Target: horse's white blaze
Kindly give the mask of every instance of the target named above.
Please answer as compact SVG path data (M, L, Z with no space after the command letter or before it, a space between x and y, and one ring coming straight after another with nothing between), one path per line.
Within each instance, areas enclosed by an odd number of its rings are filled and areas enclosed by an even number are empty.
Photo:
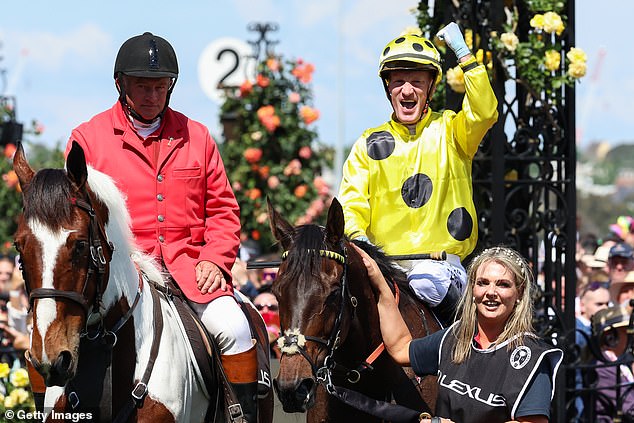
M29 221L29 227L40 243L42 251L42 276L41 287L54 289L54 271L60 247L65 244L67 238L71 231L66 230L52 231L37 221ZM42 341L42 362L48 362L48 357L45 350L45 345L44 338L49 327L57 316L56 301L53 299L45 298L38 300L36 311L37 317L37 325Z

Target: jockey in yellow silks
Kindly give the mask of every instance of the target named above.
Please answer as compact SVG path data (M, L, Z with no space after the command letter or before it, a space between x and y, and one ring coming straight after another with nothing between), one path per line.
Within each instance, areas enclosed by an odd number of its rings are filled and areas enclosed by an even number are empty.
M454 52L463 71L466 91L461 111L433 112L428 105L442 74L439 52L428 39L412 34L400 36L388 43L381 55L379 73L394 111L389 121L380 126L366 130L355 143L343 167L343 176L338 197L343 206L346 232L351 238L359 238L381 246L388 255L428 253L444 251L449 254L447 261L425 260L402 262L402 266L407 270L410 286L417 295L435 309L437 316L445 326L453 320L455 306L466 284L466 273L461 262L475 247L477 240L477 218L472 196L472 160L485 134L497 120L497 100L491 87L485 67L478 63L467 47L461 32L456 23L451 23L437 34Z

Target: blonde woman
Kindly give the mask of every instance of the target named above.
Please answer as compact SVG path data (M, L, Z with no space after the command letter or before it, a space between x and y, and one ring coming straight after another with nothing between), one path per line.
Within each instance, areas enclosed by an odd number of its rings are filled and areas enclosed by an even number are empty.
M361 255L378 298L381 331L387 351L398 364L411 366L418 375L438 374L439 387L435 417L430 421L437 422L547 422L554 389L554 381L564 353L539 339L534 333L531 322L533 313L532 300L533 280L531 271L525 260L514 250L504 247L495 247L486 250L473 260L468 270L467 286L458 308L458 319L452 326L425 338L414 340L400 315L393 294L374 261L363 251L356 248Z

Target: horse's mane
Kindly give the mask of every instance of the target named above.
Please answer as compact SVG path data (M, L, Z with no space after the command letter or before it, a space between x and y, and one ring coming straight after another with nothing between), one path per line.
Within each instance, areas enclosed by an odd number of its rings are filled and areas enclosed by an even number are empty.
M405 291L409 292L409 286L406 273L394 264L396 263L389 258L381 248L371 243L356 239L349 241L364 250L371 257L375 260L381 272L387 280L397 284L402 292Z

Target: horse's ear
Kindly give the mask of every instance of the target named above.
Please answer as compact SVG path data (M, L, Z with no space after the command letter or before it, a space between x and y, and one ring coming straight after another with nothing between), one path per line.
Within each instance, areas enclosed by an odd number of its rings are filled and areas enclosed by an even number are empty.
M342 207L336 198L333 198L328 214L326 228L326 237L332 244L336 244L343 238L345 224L344 223L344 219Z
M266 197L269 221L271 230L274 237L277 240L281 243L284 250L289 250L294 229L292 225L279 214L274 208L268 196Z
M76 185L78 188L82 188L87 179L87 169L85 157L83 149L77 142L73 140L71 149L68 155L66 166L69 177Z
M35 173L33 169L30 166L26 159L22 143L18 143L17 148L14 154L13 163L13 168L16 173L20 184L20 187L23 192L27 190L30 183Z

